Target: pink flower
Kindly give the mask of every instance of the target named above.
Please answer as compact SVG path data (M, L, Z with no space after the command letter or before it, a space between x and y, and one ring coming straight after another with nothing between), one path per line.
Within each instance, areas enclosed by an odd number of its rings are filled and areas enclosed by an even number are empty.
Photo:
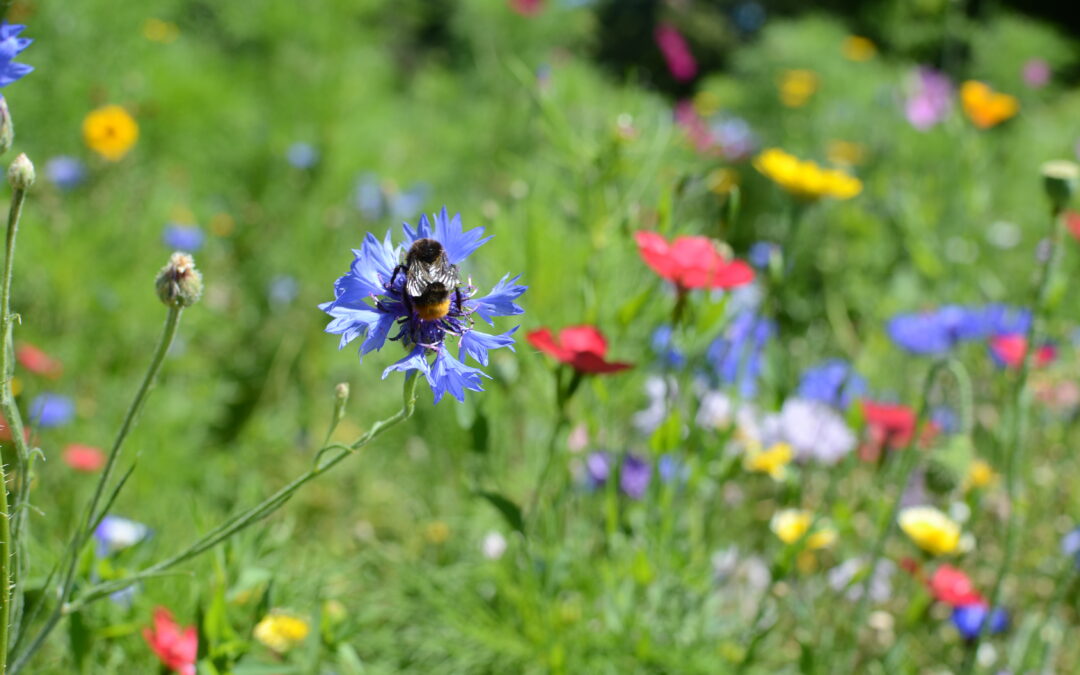
M663 278L674 283L681 290L705 288L730 289L750 283L754 277L753 267L740 260L729 260L717 250L716 246L709 238L701 236L678 236L670 243L656 232L639 231L635 235L641 257L647 265Z
M39 348L31 344L23 343L16 350L16 357L19 363L32 373L55 379L62 374L63 367L61 362L52 357Z
M632 364L621 362L611 362L606 359L607 343L604 337L596 327L586 325L563 328L556 339L546 327L527 333L527 339L533 346L563 363L571 366L578 372L588 374L612 374L631 368Z
M697 64L684 38L675 27L667 23L660 23L654 31L654 39L664 58L671 74L677 81L690 81L697 75Z
M919 67L915 74L913 90L905 102L905 114L910 124L921 131L925 131L944 120L951 110L953 89L948 77L938 71L925 67Z
M79 444L70 444L63 450L63 461L71 468L77 471L89 473L95 472L101 469L106 461L105 453L97 447Z
M1049 65L1044 59L1034 58L1029 60L1024 64L1022 72L1023 78L1028 87L1035 89L1041 88L1049 83L1051 76L1051 70Z
M510 7L516 12L524 16L533 16L539 13L543 8L543 0L509 0Z
M196 630L194 626L183 629L175 622L170 611L163 607L157 607L154 612L153 620L154 624L153 630L144 627L143 635L148 644L166 667L181 675L196 675L195 663L198 649L198 640Z
M963 571L948 564L943 564L937 568L932 576L927 582L933 596L938 600L954 607L975 604L985 605L986 603L982 596L976 591L971 580Z

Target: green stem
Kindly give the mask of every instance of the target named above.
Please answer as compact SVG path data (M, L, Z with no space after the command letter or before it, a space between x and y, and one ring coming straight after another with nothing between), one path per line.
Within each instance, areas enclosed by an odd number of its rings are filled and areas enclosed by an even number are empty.
M1054 212L1052 216L1051 231L1049 240L1051 248L1045 260L1039 261L1038 277L1034 289L1031 310L1031 320L1025 335L1025 351L1012 391L1012 412L1006 442L1007 453L1005 468L1006 487L1009 507L1004 553L989 598L991 611L999 602L1004 581L1008 575L1016 555L1022 519L1019 506L1020 476L1023 464L1022 459L1026 442L1024 435L1029 409L1030 398L1027 383L1037 352L1036 342L1041 339L1043 315L1050 283L1058 265L1063 247L1064 225L1061 213ZM974 655L987 631L980 630L964 663L960 673L971 673L974 667Z
M10 426L17 417L11 385L12 352L9 348L14 317L11 312L10 299L17 228L26 194L25 190L14 190L10 207L6 237L6 252L3 265L2 287L0 287L0 335L2 339L0 346L0 370L3 380L0 390L0 406ZM7 476L0 460L0 546L0 627L0 675L7 672L7 655L14 594L12 590L20 582L9 566L13 555L18 558L18 551L13 548L11 523L7 495ZM21 468L27 455L20 422L18 430L12 429ZM20 474L20 481L27 482L27 477Z

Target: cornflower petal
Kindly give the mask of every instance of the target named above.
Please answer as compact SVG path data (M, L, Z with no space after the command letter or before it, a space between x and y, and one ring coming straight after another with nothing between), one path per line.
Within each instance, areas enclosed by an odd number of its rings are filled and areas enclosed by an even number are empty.
M449 218L445 205L435 217L435 238L444 246L450 264L458 264L492 237L483 237L484 227L477 227L463 233L460 214L455 214L454 218Z
M469 300L464 304L490 325L494 325L493 316L510 316L522 314L524 310L513 301L519 297L527 290L527 286L516 284L521 275L510 278L508 274L499 281L488 295L481 298Z
M445 349L439 352L431 369L429 378L433 389L435 404L439 402L445 393L449 393L461 402L464 402L464 390L483 391L481 384L481 376L488 377L483 371L467 366L456 359Z
M385 369L382 375L382 379L386 379L391 372L397 371L406 373L410 371L416 370L420 371L431 384L432 380L431 370L426 357L426 349L418 344L408 355Z
M464 360L466 354L471 357L482 365L487 366L489 361L488 350L506 347L513 351L514 340L512 336L520 326L516 326L508 332L498 335L493 335L472 330L465 332L460 341L459 359Z

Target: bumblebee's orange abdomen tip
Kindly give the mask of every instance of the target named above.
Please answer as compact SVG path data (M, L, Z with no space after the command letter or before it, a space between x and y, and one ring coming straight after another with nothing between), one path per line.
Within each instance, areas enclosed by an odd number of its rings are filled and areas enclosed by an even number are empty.
M430 321L440 319L448 314L450 307L450 300L449 298L444 301L432 304L422 305L414 305L418 315L424 320Z

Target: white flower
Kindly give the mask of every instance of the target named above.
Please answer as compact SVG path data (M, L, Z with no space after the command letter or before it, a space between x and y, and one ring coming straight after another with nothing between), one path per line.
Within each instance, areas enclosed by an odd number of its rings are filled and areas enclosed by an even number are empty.
M780 412L780 434L794 448L797 461L815 459L828 464L835 464L855 448L856 438L842 417L824 402L796 398L786 400Z
M504 536L498 531L491 531L483 538L481 547L484 556L491 560L497 560L501 558L505 552L507 547L507 542Z

